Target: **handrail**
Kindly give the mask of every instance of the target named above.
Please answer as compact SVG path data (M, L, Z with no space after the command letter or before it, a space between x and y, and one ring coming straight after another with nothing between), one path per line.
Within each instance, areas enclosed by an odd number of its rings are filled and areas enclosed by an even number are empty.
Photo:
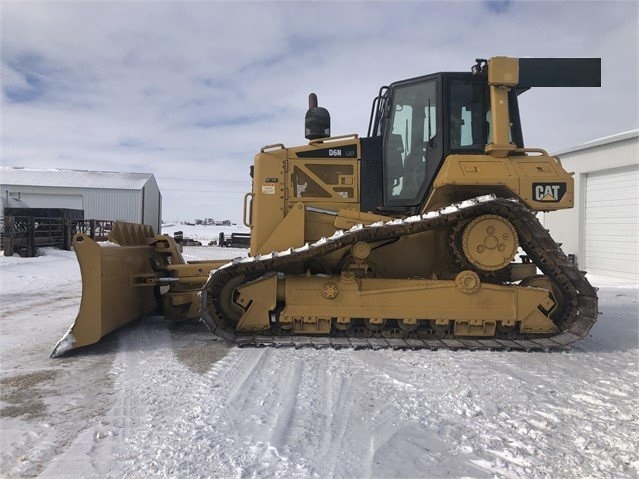
M259 150L263 153L267 150L276 149L274 148L280 149L284 149L285 147L285 145L281 143L276 143L278 144L272 144L264 146Z
M358 138L358 134L354 133L353 134L349 134L331 137L311 140L309 143L309 145L320 143L330 142L351 138L357 139Z
M243 224L247 227L252 228L252 199L255 195L251 192L245 194L243 202ZM248 222L247 219L247 197L251 197L250 205L248 208Z
M518 148L514 150L514 152L519 153L539 153L542 155L546 156L550 156L547 151L541 148Z

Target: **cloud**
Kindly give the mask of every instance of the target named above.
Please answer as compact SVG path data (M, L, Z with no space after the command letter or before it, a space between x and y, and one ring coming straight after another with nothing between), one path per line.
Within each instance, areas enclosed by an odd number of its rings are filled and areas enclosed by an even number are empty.
M488 10L495 13L500 14L507 12L512 4L512 0L489 0L484 2Z
M637 127L637 5L632 2L193 2L4 2L1 11L2 109L1 158L4 165L154 172L163 191L165 218L221 217L240 218L242 195L250 188L249 167L260 146L281 142L291 146L305 143L303 131L308 92L316 91L320 104L331 111L333 134L366 133L372 100L382 84L439 71L467 71L476 58L497 55L550 57L602 56L604 86L600 89L537 89L520 97L527 145L558 149L601 136Z
M33 55L26 55L22 56L18 56L11 61L7 62L3 69L3 76L6 75L6 79L3 83L4 92L10 102L27 102L36 100L44 95L47 76L46 69L41 65L42 61L40 57Z

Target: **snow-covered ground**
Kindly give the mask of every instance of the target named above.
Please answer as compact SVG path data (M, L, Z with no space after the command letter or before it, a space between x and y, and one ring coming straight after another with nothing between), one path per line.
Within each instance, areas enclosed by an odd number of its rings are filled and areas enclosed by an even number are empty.
M74 253L49 249L38 258L0 257L0 419L1 437L0 476L83 477L500 477L512 478L547 477L637 477L639 458L638 286L602 278L590 278L599 290L601 316L588 338L576 344L571 351L554 353L418 351L373 351L293 349L239 349L215 340L201 324L169 325L160 318L145 318L105 338L98 344L61 359L48 359L53 346L75 318L82 289ZM187 260L245 255L247 251L213 247L185 247Z
M249 229L242 225L221 226L207 225L188 225L176 223L170 223L162 226L162 234L173 236L176 231L182 231L185 238L191 238L202 243L204 245L208 245L210 241L218 242L219 234L222 231L228 239L232 233L250 233Z

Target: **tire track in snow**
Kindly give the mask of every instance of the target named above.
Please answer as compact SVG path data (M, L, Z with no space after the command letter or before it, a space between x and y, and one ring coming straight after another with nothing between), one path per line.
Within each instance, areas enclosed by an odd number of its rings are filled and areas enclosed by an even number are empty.
M55 308L67 307L75 304L79 309L80 299L80 293L76 294L64 294L64 292L58 292L58 294L45 300L38 298L34 298L31 296L27 299L17 298L12 295L3 295L2 300L3 304L20 304L20 307L7 309L3 309L0 313L0 319L8 318L17 314L28 312L33 312L33 310L44 309L48 312L55 306Z
M297 462L290 455L289 444L299 444L297 423L299 390L302 379L305 375L304 363L296 357L282 357L282 351L266 349L258 351L260 357L246 361L240 376L233 369L234 364L238 364L238 356L231 362L221 362L216 372L221 383L225 384L229 391L228 397L234 398L233 413L220 419L226 423L221 426L236 449L228 457L241 470L240 477L269 477L275 475L290 477L308 477L310 473L305 464ZM256 353L255 349L237 349L235 353L239 356L248 356ZM225 370L222 366L228 366L230 370Z
M267 350L259 368L254 358L243 363L242 373L217 370L218 380L227 385L230 397L235 399L233 412L228 418L221 418L233 426L229 428L233 440L242 438L244 459L251 457L251 469L261 475L286 474L318 475L322 477L335 473L344 475L349 471L360 471L361 454L363 450L352 435L347 432L361 422L357 405L352 405L350 389L352 371L345 371L339 362L343 354L333 351L298 350ZM358 449L350 466L336 465L343 450ZM246 359L229 356L228 365L237 364ZM241 349L236 354L244 356L255 350ZM219 368L227 361L219 362Z
M0 459L0 476L36 475L45 471L50 463L56 460L97 415L104 413L110 405L111 380L104 375L109 370L111 358L108 354L101 358L88 356L50 360L49 355L57 339L67 330L80 302L80 286L76 283L50 281L46 278L28 278L20 292L14 292L17 284L4 284L0 296L0 362L3 368L0 376L5 380L35 373L53 373L51 380L41 384L22 383L16 391L5 387L4 392L16 396L4 404L25 412L14 417L7 417L5 408L0 419L4 447ZM2 268L0 275L11 276Z
M607 369L609 379L600 385L601 372L596 367L582 368L580 353L542 355L528 355L512 354L499 368L502 375L512 383L511 391L504 391L507 399L511 395L514 401L501 401L497 395L498 414L494 422L483 422L485 443L490 445L479 452L488 469L502 474L507 473L522 477L540 477L556 475L559 466L567 477L581 477L591 475L599 470L615 471L624 478L636 457L632 436L627 429L638 431L636 417L625 415L621 411L631 409L632 397L623 396L629 389L628 384L621 384L622 378L614 373L615 368ZM610 384L619 384L622 390L621 395L616 394ZM608 362L608 358L601 357L596 359Z
M168 337L166 330L159 329L151 322L140 322L118 335L118 348L109 374L113 377L116 398L111 408L104 416L94 417L89 427L80 433L66 451L57 458L44 473L42 477L120 477L133 469L143 470L154 463L141 453L144 449L141 445L148 447L158 442L158 434L153 435L149 433L149 426L157 413L158 401L153 392L158 384L166 383L167 375L161 366L166 355L166 348Z
M297 455L310 458L314 472L321 477L361 476L363 472L361 468L362 458L366 451L366 446L359 433L362 429L361 410L360 406L354 402L353 388L361 387L359 375L365 366L359 360L355 360L346 365L344 360L349 354L342 351L317 350L311 351L312 355L309 359L311 375L302 387L305 391L310 390L314 393L306 410L302 412L306 418L305 437L299 438L308 444L307 448ZM308 354L309 350L301 353Z
M326 423L323 429L319 450L323 453L324 459L324 463L329 465L327 473L327 477L335 477L337 463L330 458L338 457L338 453L343 450L344 439L346 434L349 416L348 418L345 412L351 410L352 395L350 393L350 379L341 374L339 376L330 378L325 397L325 403L324 414L326 418Z
M549 477L564 469L574 477L600 474L595 469L623 472L636 455L631 449L635 441L618 418L611 419L605 414L615 410L582 399L587 396L602 401L594 391L562 390L557 384L565 380L571 370L566 357L531 355L425 353L250 349L233 349L203 376L185 372L162 353L144 352L144 337L130 346L142 344L141 351L129 351L128 361L146 359L150 363L130 363L131 392L145 398L157 392L165 404L161 407L149 401L148 415L124 431L122 448L114 449L126 474L202 477L338 477L391 476L398 471L427 471L434 476L450 474L482 477L490 473L506 477ZM149 366L168 362L170 374L162 374ZM170 388L177 398L167 398L165 388ZM163 414L176 417L165 422L158 420ZM95 455L104 455L107 449L95 449ZM566 446L574 455L563 456ZM141 458L150 448L152 457Z
M265 367L265 363L264 358L268 359L270 353L265 353L266 349L251 350L247 349L247 355L251 352L256 352L250 360L242 366L237 378L233 383L227 396L227 402L238 409L244 404L259 371Z
M273 431L270 440L271 444L279 451L284 449L287 444L288 437L294 433L292 429L294 421L294 417L297 412L297 406L299 391L299 387L302 379L303 367L303 362L297 357L293 362L292 366L288 367L279 390L276 408L271 412L274 416L274 420Z

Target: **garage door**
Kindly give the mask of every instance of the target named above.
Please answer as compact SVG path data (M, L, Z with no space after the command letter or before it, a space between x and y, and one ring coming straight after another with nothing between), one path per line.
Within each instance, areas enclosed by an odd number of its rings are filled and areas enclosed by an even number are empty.
M587 174L586 181L585 235L585 269L591 273L630 279L639 280L639 245L638 241L639 225L639 164L627 168L608 170Z

